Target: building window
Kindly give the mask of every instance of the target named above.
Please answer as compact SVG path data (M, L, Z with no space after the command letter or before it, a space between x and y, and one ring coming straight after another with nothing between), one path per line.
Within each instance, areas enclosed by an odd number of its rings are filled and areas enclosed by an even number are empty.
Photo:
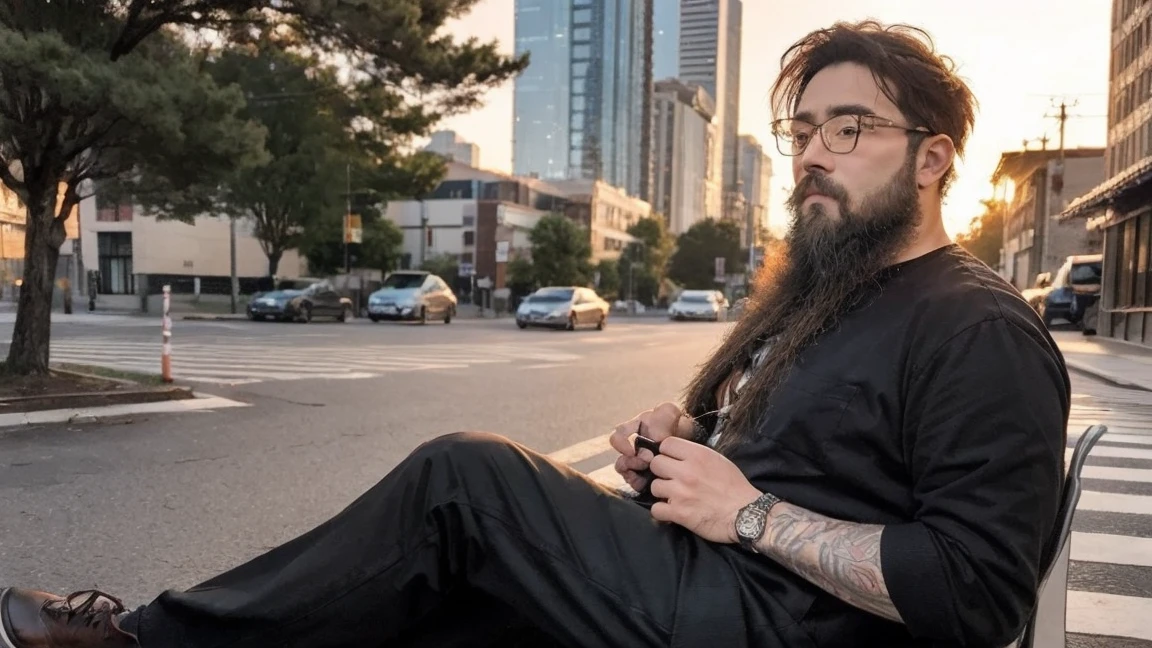
M135 291L133 269L132 236L131 232L98 232L98 254L100 278L99 293L104 294L133 294Z
M433 229L429 227L425 229L426 233L426 244L429 248L434 246L433 241Z
M473 246L475 243L474 239L475 237L475 232L470 230L463 232L463 244L466 246Z

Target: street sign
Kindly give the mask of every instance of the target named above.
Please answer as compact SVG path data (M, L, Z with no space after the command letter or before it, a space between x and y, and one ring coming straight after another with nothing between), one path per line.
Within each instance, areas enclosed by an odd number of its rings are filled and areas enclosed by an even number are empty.
M362 220L360 215L356 214L347 214L345 218L344 234L346 243L362 243Z
M506 263L509 259L510 241L498 241L496 244L495 262L500 263Z
M715 267L714 272L715 282L726 282L725 263L726 261L724 257L715 257L714 262Z

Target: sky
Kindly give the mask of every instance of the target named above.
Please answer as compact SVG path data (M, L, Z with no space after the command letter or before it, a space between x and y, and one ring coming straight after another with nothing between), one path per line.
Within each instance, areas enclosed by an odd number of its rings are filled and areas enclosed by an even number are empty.
M1106 129L1111 0L972 0L968 3L915 0L811 0L785 3L772 0L743 0L740 133L755 136L773 160L769 221L774 230L786 227L789 217L783 205L793 183L790 159L777 152L770 131L769 90L779 71L780 58L788 46L812 30L840 20L876 19L886 23L909 23L929 31L939 51L951 57L981 104L964 158L957 163L957 179L945 201L942 215L951 236L966 231L971 220L982 212L980 200L992 196L991 176L1003 151L1021 150L1027 138L1030 148L1040 148L1039 138L1047 134L1050 148L1056 148L1060 124L1046 115L1056 115L1061 99L1070 103L1065 130L1065 147L1104 146ZM450 118L440 124L479 146L481 167L511 172L512 80L487 94L483 108ZM514 0L480 0L470 14L446 26L456 37L498 41L503 52L514 52Z

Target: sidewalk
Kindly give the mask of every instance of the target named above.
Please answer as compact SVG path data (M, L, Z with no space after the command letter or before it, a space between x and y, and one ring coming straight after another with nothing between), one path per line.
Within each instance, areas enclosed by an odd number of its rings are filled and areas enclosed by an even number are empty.
M1069 370L1084 373L1118 386L1139 389L1152 392L1152 350L1129 343L1116 341L1099 336L1084 336L1079 332L1052 331L1052 336L1059 345Z

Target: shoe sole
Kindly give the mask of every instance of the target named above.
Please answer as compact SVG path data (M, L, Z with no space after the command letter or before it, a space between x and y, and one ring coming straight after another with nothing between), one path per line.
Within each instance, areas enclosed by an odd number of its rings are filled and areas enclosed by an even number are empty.
M14 630L10 627L10 623L6 613L7 607L7 601L10 595L11 589L7 588L0 590L0 645L4 648L20 648L15 644L14 635Z

